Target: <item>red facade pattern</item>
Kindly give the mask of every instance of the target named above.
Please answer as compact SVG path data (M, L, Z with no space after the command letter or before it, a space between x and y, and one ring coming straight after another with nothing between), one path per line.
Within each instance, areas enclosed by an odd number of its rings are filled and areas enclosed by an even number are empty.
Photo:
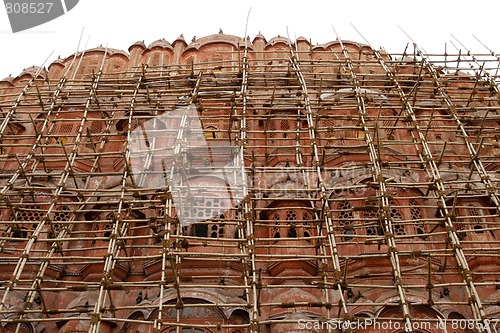
M499 331L499 244L500 88L492 70L496 59L481 62L469 55L427 55L419 49L403 54L390 54L359 43L339 40L315 46L302 37L293 42L284 37L247 39L220 33L185 42L182 36L172 43L160 39L147 47L142 41L132 45L127 52L99 47L56 60L47 68L30 67L17 77L0 80L0 332L44 333L97 332L239 333L346 332L495 332ZM185 108L194 110L203 130L199 134L190 119L185 127L161 118ZM134 156L133 133L145 133L140 155ZM183 216L175 186L184 191L190 213ZM199 172L223 164L225 172L202 176ZM246 179L235 193L230 179ZM173 133L180 143L177 149L165 133ZM172 174L183 180L173 185ZM154 179L168 180L159 185Z

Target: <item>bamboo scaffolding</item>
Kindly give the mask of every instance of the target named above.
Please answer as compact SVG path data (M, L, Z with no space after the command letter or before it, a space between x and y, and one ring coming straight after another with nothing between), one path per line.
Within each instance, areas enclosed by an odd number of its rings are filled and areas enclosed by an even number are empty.
M297 325L299 313L307 322L344 321L365 316L368 307L378 319L389 308L405 332L413 332L416 324L447 320L442 314L425 320L419 317L418 309L452 309L491 333L498 314L493 294L500 288L498 256L500 252L498 178L499 153L498 136L500 93L497 74L499 58L493 53L473 53L457 40L466 52L426 54L416 44L413 51L390 54L367 45L338 41L325 48L282 42L284 49L255 51L246 39L231 51L221 51L217 59L178 65L162 55L155 65L131 66L109 71L111 54L107 51L95 57L93 71L87 68L88 51L74 53L60 77L45 78L41 68L19 86L0 86L0 221L1 326L16 332L43 325L49 333L79 323L84 331L96 333L104 328L114 332L141 330L167 333L201 330L217 332L267 332ZM229 183L244 179L241 202L223 213L193 224L181 222L176 193L196 193L213 199L223 189L234 191L233 185L198 185L188 180L213 172L212 161L229 161L220 175ZM158 117L186 107L195 108L208 145L205 152L189 140L196 132L191 119L185 115L179 128L161 128ZM139 152L140 166L132 161L132 132L141 125L149 145ZM189 319L195 314L207 317L215 313L225 319L204 324ZM196 207L202 212L212 211L214 203L207 199ZM178 139L172 148L161 141L162 135ZM155 185L150 178L164 179L166 185Z
M463 271L468 272L468 267L466 259L460 245L455 229L453 227L453 223L448 214L444 197L442 192L437 192L438 197L439 196L442 203L441 207L447 220L451 227L449 231L451 233L450 238L453 242L456 242L455 251L457 258L461 265L464 265ZM490 331L488 320L484 318L484 313L481 313L481 305L477 293L475 293L475 288L470 277L464 274L463 278L467 285L467 292L478 301L479 301L478 308L474 309L475 318L482 321L487 331ZM429 157L428 161L431 168L431 172L436 173L433 177L436 181L437 189L443 186L437 182L442 182L437 167L433 163L432 154L429 150L424 136L419 131L421 142ZM381 56L376 54L377 57L387 73L391 73L384 64ZM414 114L411 106L407 104L406 109L414 119ZM423 63L427 66L429 66L428 58L422 58ZM399 91L403 94L397 81L393 79ZM435 75L433 79L438 79ZM472 308L475 304L471 304ZM420 49L419 51L418 51L421 56Z
M313 116L309 97L308 88L301 70L299 60L290 46L291 56L290 61L295 72L301 84L301 94L304 100L303 104L306 112L309 138L313 150L312 154L313 158L313 164L316 168L316 172L319 186L322 209L326 209L323 213L323 218L317 229L319 235L322 233L324 224L330 250L334 273L335 281L333 288L338 295L340 302L338 312L342 311L347 314L348 310L344 297L343 287L340 282L341 276L341 270L337 247L337 243L333 232L333 224L328 210L330 206L329 201L329 196L322 178L321 167L319 157L318 146L316 142L316 135L314 128ZM323 295L324 299L327 304L331 302L329 294L326 288L323 288ZM327 253L326 246L322 245L320 249L324 258ZM325 287L328 282L327 278L324 274L322 283ZM328 262L322 258L322 265L327 266ZM315 212L315 218L319 220L321 216ZM328 309L327 314L331 318L331 311ZM299 161L298 165L303 165L303 161ZM313 202L310 203L314 206Z

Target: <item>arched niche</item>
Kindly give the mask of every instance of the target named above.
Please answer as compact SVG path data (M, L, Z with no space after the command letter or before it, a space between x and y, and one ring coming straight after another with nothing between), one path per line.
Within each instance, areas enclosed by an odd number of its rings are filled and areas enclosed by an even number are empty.
M178 327L182 327L181 332L192 333L213 333L218 332L217 325L223 324L236 325L245 325L249 324L249 317L247 311L242 308L224 308L220 306L229 300L224 298L227 295L215 296L226 300L220 299L218 303L213 302L214 297L209 294L200 292L194 288L189 294L194 294L190 297L187 295L183 296L181 300L174 299L163 301L162 319L170 324L162 327L161 333L174 333ZM158 310L154 310L148 317L149 320L153 320L158 317ZM234 333L234 329L226 332ZM239 302L235 298L233 301ZM242 332L246 331L242 328Z
M127 318L127 322L123 326L120 331L120 333L149 333L152 329L153 323L145 324L144 322L149 314L145 311L137 310L130 314Z
M37 166L47 171L53 171L57 172L62 171L69 162L69 157L73 151L76 144L77 146L78 155L72 166L80 171L88 171L92 170L96 157L96 153L109 147L107 143L111 135L107 130L109 120L109 115L104 111L91 111L87 113L85 121L82 124L82 119L83 107L71 107L71 108L52 113L50 117L42 113L36 117L28 133L33 136L30 140L34 140L40 134L42 137L36 151L42 158ZM75 103L84 102L81 100L74 100Z
M306 201L287 199L283 200L276 200L272 202L261 211L258 225L255 229L255 235L260 238L260 241L265 242L266 246L260 249L260 252L271 256L267 264L269 272L272 276L280 276L293 275L300 276L304 274L311 275L315 274L317 269L318 261L311 259L295 260L298 255L303 256L313 256L316 252L316 240L318 224L315 213L315 209Z
M284 238L300 238L310 242L309 238L316 234L314 223L314 208L304 201L294 200L272 201L261 213L260 216L261 220L265 221L269 224L268 231L269 232L268 237L277 240Z
M264 129L265 154L267 158L267 166L275 166L281 163L291 162L295 161L295 154L297 143L303 147L304 157L308 156L309 151L307 147L310 136L308 129L308 122L301 106L293 107L288 106L281 108L277 105L278 110L267 112L263 121ZM287 92L283 92L282 97L286 98ZM291 99L295 96L289 96Z
M206 174L208 175L195 175L189 178L188 182L190 189L191 197L181 198L174 196L174 202L177 214L182 215L178 217L184 234L198 238L211 238L215 240L227 238L232 238L237 228L236 214L241 198L237 184L228 183L229 179L224 179L214 175Z
M9 208L4 208L0 213L1 218L3 221L2 235L7 238L0 242L0 252L12 255L19 255L23 251L29 240L34 234L37 229L38 231L34 248L39 251L48 251L52 245L49 240L57 238L63 230L68 232L72 227L73 221L79 218L76 213L77 205L76 196L74 193L66 191L61 192L58 200L53 207L50 205L55 185L46 183L40 184L32 182L33 190L9 195ZM42 220L44 224L43 228L39 230Z

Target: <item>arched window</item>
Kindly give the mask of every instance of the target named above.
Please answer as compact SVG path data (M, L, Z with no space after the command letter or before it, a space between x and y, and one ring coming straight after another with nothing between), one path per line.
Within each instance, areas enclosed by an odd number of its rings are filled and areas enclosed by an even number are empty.
M319 133L320 138L326 139L326 143L334 146L334 148L342 150L347 146L359 146L359 140L365 138L365 133L359 125L359 113L357 109L346 109L345 112L340 113L334 110L337 108L332 109L325 109L322 113L319 124L320 124Z
M210 332L210 331L199 328L188 328L184 327L180 329L180 332L183 333L205 333ZM172 328L174 329L170 329L166 332L171 333L176 333L178 332L176 328Z
M234 220L236 221L237 225L234 232L234 239L244 239L246 234L246 218L244 212L242 203L238 203L233 211L234 211Z
M426 238L428 237L423 235L427 233L423 219L423 218L419 203L416 199L410 199L409 203L410 207L410 214L414 224L415 228L415 233L419 238L424 239L428 239Z
M208 237L208 225L205 223L196 223L191 226L191 234L194 236L200 237L204 237L204 238Z
M488 228L488 214L486 207L485 207L478 203L467 203L464 208L461 208L462 222L457 224L458 229L464 231L460 234L465 238L468 234L464 230L471 230L475 235L480 236L490 236L495 238L495 233L491 230L483 230Z
M432 154L439 157L444 147L445 149L445 154L444 158L450 154L456 154L460 152L457 146L447 144L445 148L445 143L448 142L449 143L455 141L455 133L454 135L455 126L453 126L453 123L448 120L446 115L439 113L441 112L425 112L428 114L424 116L429 118L427 126L426 131L428 131L427 138Z
M11 213L9 220L18 222L14 227L12 237L17 238L27 238L36 228L38 224L44 217L46 213L45 207L39 204L25 203L21 208L20 206L16 214Z
M446 323L447 324L448 332L459 333L470 333L474 332L471 328L466 325L470 320L468 319L460 313L455 311L454 311L450 313L449 312Z
M291 125L292 119L288 119L288 115L281 115L271 114L271 118L268 119L268 123L267 128L268 137L272 139L279 138L290 138L290 130L296 127Z
M223 238L224 236L224 224L222 223L212 223L210 227L210 238ZM226 217L222 214L219 218L220 220L224 220L225 218Z
M139 112L134 110L134 115L131 120L128 118L129 114L125 114L126 118L124 119L119 120L115 125L117 130L121 132L125 132L128 131L129 126L128 126L130 121L131 125L131 130L140 129L141 126L149 120L150 120L152 116L147 113ZM155 129L154 126L150 129Z
M91 243L93 245L98 244L102 246L106 246L107 239L112 235L117 221L124 218L130 219L135 218L139 219L144 217L141 213L135 210L133 211L129 211L125 208L122 209L121 216L118 212L118 207L110 203L104 202L95 206L88 212L84 216L85 220L90 223L85 224L88 226L85 232L90 234L94 238Z
M162 314L166 321L171 322L178 322L184 324L181 326L175 326L174 324L161 331L167 333L179 332L186 333L212 333L216 331L215 327L213 330L208 327L210 322L213 326L213 324L226 321L224 313L219 307L214 304L203 299L187 298L183 298L182 300L184 304L190 304L190 306L177 309L173 306L169 306L163 309ZM171 300L165 304L176 305Z
M297 214L295 210L290 209L286 211L286 213L285 218L287 226L287 230L286 237L289 238L297 238L297 235L296 226L295 222L297 218Z
M270 238L297 238L302 237L307 238L312 236L312 231L310 223L311 217L310 213L302 209L294 208L277 208L276 211L271 214L270 218L273 221L270 230Z
M279 222L276 222L272 228L271 233L271 237L274 238L281 238L281 230ZM276 216L279 218L279 215Z
M338 214L338 218L339 224L342 228L342 234L344 235L342 238L343 241L349 241L353 239L350 235L356 234L353 228L353 211L351 205L349 201L343 201L338 204L337 209L339 210Z
M383 135L390 140L392 140L394 135L394 127L397 117L394 117L393 111L389 109L382 109L380 112L379 123L379 127L381 131L383 131L384 132L379 134Z
M297 131L298 129L302 132L307 129L307 122L304 118L299 116L295 113L288 113L284 112L278 113L268 113L267 116L266 127L266 131L267 137L274 141L274 139L278 139L277 142L280 139L295 139Z
M94 232L94 237L101 237L106 238L110 237L113 231L115 224L116 219L113 212L105 212L94 216L94 221L92 229L95 233ZM92 242L95 243L95 240Z
M379 209L377 201L373 201L365 204L363 215L366 226L365 228L367 236L372 236L383 235L383 230L379 226Z
M26 128L18 122L17 123L18 117L15 115L12 116L15 121L9 121L3 132L2 139L2 144L0 147L0 154L7 154L12 151L15 155L21 153L20 147L13 147L10 145L18 142L20 138L20 134L24 134ZM4 121L5 118L2 116L0 116L0 121ZM8 160L4 162L6 165L10 164ZM8 170L11 168L2 168L2 170ZM16 162L16 168L18 167L18 163Z
M95 158L94 152L98 151L102 142L105 142L106 135L104 134L107 119L102 119L102 113L90 112L87 116L88 120L84 122L82 128L81 112L75 111L69 111L65 112L61 111L47 123L43 132L42 129L45 121L43 113L36 120L36 127L34 130L36 135L41 134L42 138L40 148L43 153L43 158L39 166L50 169L59 168L63 168L69 162L68 157L73 151L74 146L77 141L78 134L80 134L78 145L78 157L73 164L77 169L90 170Z
M123 327L119 333L127 333L148 332L149 325L148 325L144 323L145 320L143 312L138 311L127 317L128 321Z
M86 125L86 130L83 134L82 142L85 143L85 147L96 151L102 139L102 134L105 128L105 123L106 122L102 121L95 120L90 122Z
M29 201L20 201L13 210L4 212L8 214L6 228L4 228L3 237L7 237L15 243L26 242L42 220L46 217L49 207L41 203L36 203ZM55 238L63 229L68 227L71 219L74 213L68 205L62 203L53 207L50 216L41 232L49 238ZM38 193L43 199L47 199L42 193ZM39 245L47 245L47 243L40 242Z
M8 323L3 329L1 332L10 333L18 332L21 333L31 333L35 332L31 324L19 323L20 324L14 323Z
M157 52L153 54L152 57L150 55L149 66L151 66L151 67L160 65L160 63L161 55Z
M302 215L303 222L303 226L304 230L303 231L304 237L311 237L311 225L308 221L310 220L310 216L308 213L304 212Z
M94 58L86 57L84 55L83 59L79 60L79 67L77 73L77 77L81 78L82 76L91 75L98 72L100 67L101 62L100 58L99 60Z
M38 223L44 218L46 211L42 205L25 202L18 207L14 207L13 210L5 210L2 219L7 221L0 226L2 231L0 234L3 238L0 242L0 252L11 253L22 251L22 250L37 227Z
M483 215L481 210L477 207L472 204L468 204L466 210L469 222L472 228L475 232L476 233L483 233L484 223L484 218L481 216Z
M187 232L192 236L208 238L224 238L226 233L224 220L227 217L222 213L226 210L225 201L217 197L198 198L196 207L193 207L189 213L190 217L198 221L187 226Z
M384 235L384 230L382 225L380 225L379 204L377 201L370 201L365 205L363 214L364 218L364 222L367 223L366 231L366 235L369 236ZM393 233L396 235L406 235L405 227L403 223L403 215L400 209L395 201L391 200L389 204L389 208Z
M493 230L484 230L488 229L490 221L490 212L488 207L484 206L482 202L470 202L468 201L464 202L464 199L459 199L458 202L453 205L458 207L455 211L457 214L457 218L454 222L454 227L459 238L462 239L469 237L477 238L478 237L489 237L496 238L495 231Z
M280 120L281 126L281 131L283 131L282 135L283 135L284 138L287 138L288 131L290 130L290 125L288 120L286 119L282 119Z
M392 228L395 235L404 235L406 234L404 225L402 224L403 218L400 209L397 207L395 202L391 200L390 205Z
M170 221L170 233L171 237L180 235L181 233L186 234L187 230L187 226L181 226L173 203L170 216L166 212L167 204L166 199L164 195L156 195L151 198L151 202L154 204L150 217L154 222L149 224L154 236L155 243L160 243L163 239L165 232L166 221Z
M63 229L68 227L69 226L66 222L70 221L73 215L73 213L69 207L65 205L57 205L54 210L53 216L52 219L52 223L54 234L53 236L56 237Z

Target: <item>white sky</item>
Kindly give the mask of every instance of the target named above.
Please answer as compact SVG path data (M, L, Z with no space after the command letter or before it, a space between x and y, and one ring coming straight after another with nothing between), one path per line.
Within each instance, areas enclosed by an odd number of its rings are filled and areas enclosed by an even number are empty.
M399 24L422 48L429 52L444 53L444 44L448 42L448 53L455 53L455 49L451 44L452 34L473 52L482 53L488 52L472 35L477 37L492 50L500 53L500 45L498 17L500 10L500 0L476 0L467 2L442 0L332 0L328 1L308 0L303 1L241 0L226 1L208 0L200 1L188 0L81 0L79 4L65 15L45 24L20 33L12 34L5 9L0 8L0 79L10 75L17 76L26 66L39 65L54 51L46 66L59 56L65 57L75 52L83 28L82 50L88 38L87 49L101 45L125 50L137 40L144 40L147 45L160 38L165 38L172 43L182 32L188 44L194 35L199 37L216 33L221 29L226 33L244 37L247 12L252 7L247 34L253 39L260 30L268 40L277 35L286 36L288 30L291 38L302 36L312 40L313 44L327 42L335 39L332 24L341 38L363 42L361 38L351 26L351 21L374 47L383 47L391 52L402 52L409 40L398 27Z

